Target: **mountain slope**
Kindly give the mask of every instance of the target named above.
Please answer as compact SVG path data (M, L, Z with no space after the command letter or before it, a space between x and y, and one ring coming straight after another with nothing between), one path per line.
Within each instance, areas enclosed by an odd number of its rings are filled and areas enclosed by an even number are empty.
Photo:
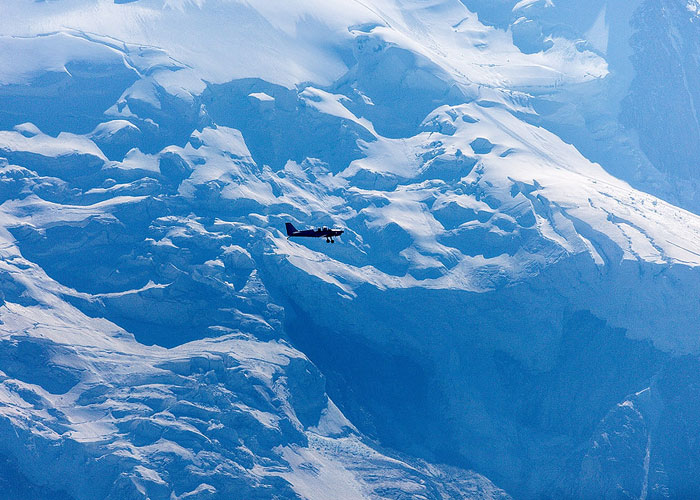
M268 2L141 0L129 2L66 0L2 6L7 23L0 34L0 180L3 284L2 327L2 457L25 496L48 490L74 498L323 498L343 494L347 498L499 498L507 495L480 473L518 497L678 496L692 491L694 440L673 436L677 427L697 425L693 368L700 346L697 335L700 217L639 189L644 188L693 208L692 200L674 191L685 174L657 161L624 118L625 103L645 92L635 65L623 65L626 37L606 28L643 17L647 3L634 12L596 4L583 15L568 3L532 2L301 1L273 7ZM287 240L281 229L288 220L298 226L337 225L346 229L339 243Z

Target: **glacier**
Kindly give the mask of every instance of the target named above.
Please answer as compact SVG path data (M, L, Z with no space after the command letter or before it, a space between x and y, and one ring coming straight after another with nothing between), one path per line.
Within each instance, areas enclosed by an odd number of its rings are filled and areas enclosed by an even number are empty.
M591 0L293 0L15 0L0 7L0 208L0 499L226 499L688 498L699 494L700 208L698 204L698 3L693 0ZM287 220L298 227L330 225L346 229L337 243L289 240L282 231Z

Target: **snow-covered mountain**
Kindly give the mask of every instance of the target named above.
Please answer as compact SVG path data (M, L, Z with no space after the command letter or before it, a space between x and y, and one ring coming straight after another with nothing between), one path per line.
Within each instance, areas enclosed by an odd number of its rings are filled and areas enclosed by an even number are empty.
M634 498L693 497L699 492L700 372L700 205L698 199L697 31L700 3L688 0L641 0L626 2L555 0L293 0L16 0L0 4L0 370L0 498L132 499L249 498ZM333 225L346 229L339 242L288 240L282 230L288 220L299 227Z

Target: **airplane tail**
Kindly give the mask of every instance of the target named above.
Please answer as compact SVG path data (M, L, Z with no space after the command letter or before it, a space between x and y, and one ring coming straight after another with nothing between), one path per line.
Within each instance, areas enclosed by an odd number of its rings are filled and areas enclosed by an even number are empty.
M286 228L287 236L290 236L296 232L297 232L296 228L290 223L288 222L285 224Z

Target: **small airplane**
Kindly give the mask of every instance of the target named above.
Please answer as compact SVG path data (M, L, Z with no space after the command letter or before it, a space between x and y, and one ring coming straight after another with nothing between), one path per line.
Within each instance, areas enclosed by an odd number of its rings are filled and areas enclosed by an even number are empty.
M291 223L287 222L285 225L286 227L287 237L325 237L327 243L334 243L334 237L339 236L344 232L344 230L336 229L331 229L324 226L316 229L302 230L297 230Z

